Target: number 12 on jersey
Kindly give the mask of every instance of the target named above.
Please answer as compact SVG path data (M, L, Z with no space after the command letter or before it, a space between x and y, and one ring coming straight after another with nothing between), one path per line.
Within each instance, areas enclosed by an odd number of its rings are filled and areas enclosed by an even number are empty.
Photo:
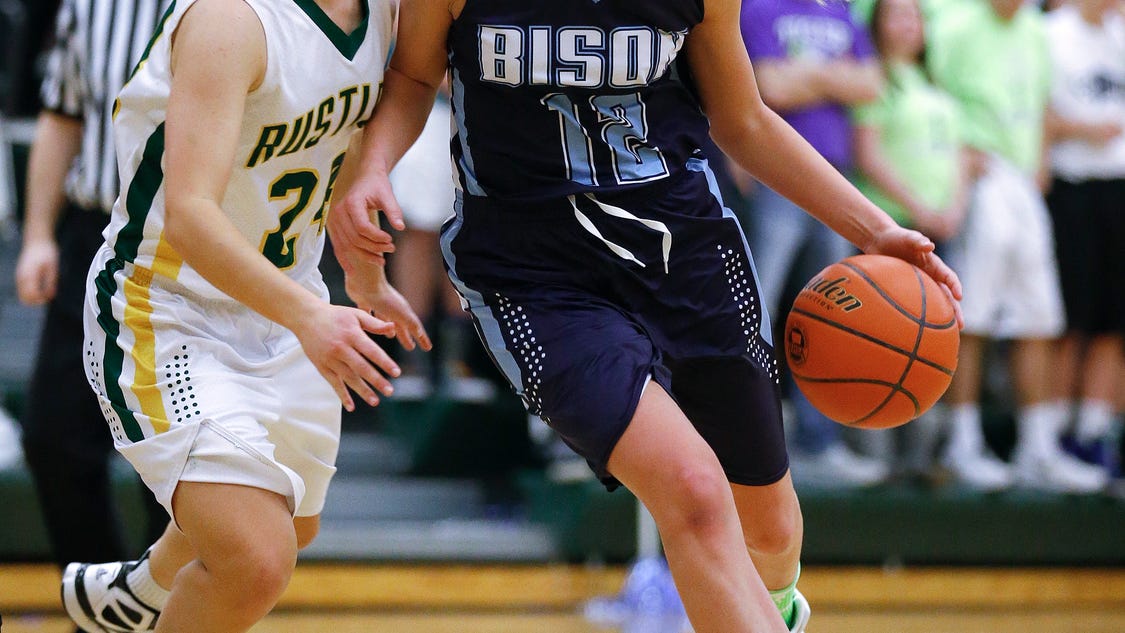
M665 159L659 149L647 144L648 127L645 106L639 93L599 95L591 96L583 101L574 101L564 93L552 93L542 99L542 103L559 115L561 139L568 179L579 184L597 187L612 184L600 182L595 159L596 152L608 149L615 184L620 185L648 182L665 177L669 173Z

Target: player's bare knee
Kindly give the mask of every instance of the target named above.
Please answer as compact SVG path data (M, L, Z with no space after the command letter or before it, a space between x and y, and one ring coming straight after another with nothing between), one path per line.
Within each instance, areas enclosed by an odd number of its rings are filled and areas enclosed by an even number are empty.
M729 485L720 469L696 465L688 465L681 468L675 475L669 489L675 502L670 528L684 530L696 534L708 532L720 524L730 500Z
M800 547L803 534L802 520L799 508L794 511L781 511L769 513L762 513L752 521L744 521L743 528L747 545L750 550L758 554L769 556L783 555Z
M243 588L237 595L246 612L268 612L276 603L288 585L296 563L295 549L292 553L285 548L272 549L263 547L257 549L232 566L233 584Z

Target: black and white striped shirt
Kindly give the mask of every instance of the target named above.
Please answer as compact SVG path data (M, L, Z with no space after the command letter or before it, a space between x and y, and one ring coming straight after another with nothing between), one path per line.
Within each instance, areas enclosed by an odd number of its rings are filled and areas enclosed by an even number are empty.
M170 0L63 0L57 17L55 43L49 55L47 73L41 88L41 98L45 109L82 120L83 134L80 154L69 170L65 188L68 200L80 207L110 212L118 194L119 182L112 137L111 117L114 100L145 50Z

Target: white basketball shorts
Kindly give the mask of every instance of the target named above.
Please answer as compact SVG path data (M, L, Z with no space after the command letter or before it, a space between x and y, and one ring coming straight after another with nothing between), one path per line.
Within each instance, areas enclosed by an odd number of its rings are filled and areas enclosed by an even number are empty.
M295 516L314 516L322 510L329 482L333 475L340 438L341 405L332 388L306 356L293 333L235 302L208 300L150 284L151 272L117 265L104 245L91 268L85 312L85 366L88 379L98 396L119 452L125 456L172 517L171 499L179 481L239 484L273 491L286 498Z

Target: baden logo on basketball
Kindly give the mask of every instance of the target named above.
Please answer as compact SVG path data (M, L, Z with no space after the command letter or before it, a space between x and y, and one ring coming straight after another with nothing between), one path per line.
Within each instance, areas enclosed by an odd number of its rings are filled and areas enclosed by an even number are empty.
M804 286L804 290L816 295L815 300L824 307L830 309L837 305L846 312L850 312L860 308L864 305L860 299L847 291L846 287L850 280L846 277L840 277L829 280L821 276L816 276Z

